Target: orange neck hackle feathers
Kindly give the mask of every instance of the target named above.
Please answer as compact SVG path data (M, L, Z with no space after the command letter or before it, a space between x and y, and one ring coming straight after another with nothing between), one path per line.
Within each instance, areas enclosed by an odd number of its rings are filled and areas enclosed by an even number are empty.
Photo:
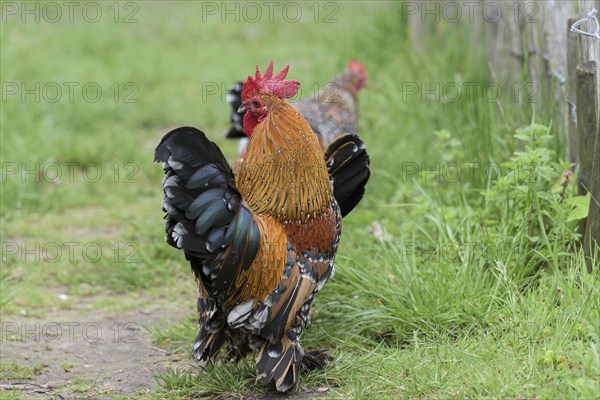
M242 105L249 107L244 121L250 137L246 154L239 168L236 183L244 199L254 212L269 215L280 221L304 221L326 211L331 205L332 191L328 173L323 157L323 153L317 138L307 122L285 99L294 96L301 84L297 81L284 79L290 67L285 68L273 77L273 61L262 76L257 66L255 78L249 77L244 84L242 94Z
M258 121L253 127L245 156L239 167L239 171L236 177L236 184L242 196L252 210L256 213L269 215L280 221L299 221L304 222L328 210L332 201L332 191L328 173L323 157L323 152L316 136L305 119L286 101L275 94L280 92L271 86L269 92L252 93L252 102L259 102L261 110L265 110ZM272 63L264 75L267 82L277 79L281 81L287 72L287 67L272 80ZM260 84L264 84L265 80L253 79ZM249 93L245 83L244 89ZM257 70L257 78L261 77Z

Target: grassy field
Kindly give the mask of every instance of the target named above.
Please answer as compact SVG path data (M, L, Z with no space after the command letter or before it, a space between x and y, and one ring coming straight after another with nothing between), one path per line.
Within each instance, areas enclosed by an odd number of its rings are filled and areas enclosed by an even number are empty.
M301 390L307 397L368 398L597 398L600 391L600 289L598 269L588 275L582 255L576 248L578 215L573 181L562 182L564 147L551 118L508 96L493 102L482 88L489 80L480 42L465 32L471 27L441 23L429 37L410 42L399 3L301 3L301 20L282 3L274 11L272 23L266 6L255 24L253 9L225 15L222 2L188 2L102 3L100 16L77 1L71 21L66 7L57 22L53 11L38 3L40 20L3 4L1 43L2 84L1 143L2 170L0 303L2 316L1 398L29 398L45 374L55 374L58 383L45 392L81 398L260 398L273 389L255 386L252 359L236 364L219 362L202 372L184 363L196 334L194 281L183 255L163 243L161 167L152 164L153 150L163 134L176 126L193 125L203 130L234 160L237 144L224 139L229 109L223 98L229 84L252 73L255 64L291 64L290 78L302 81L302 95L309 95L356 57L366 66L370 84L360 98L360 133L371 156L372 175L363 202L346 218L334 276L315 300L314 322L303 336L304 348L333 348L334 362L324 370L301 375ZM104 378L122 370L129 355L127 346L88 355L82 368L79 359L48 359L19 329L36 321L123 321L143 309L139 325L147 347L169 355L160 368L107 388ZM462 88L468 82L477 84L473 93L448 101L441 89L450 82ZM112 350L122 357L111 361ZM74 350L88 353L89 345ZM27 357L24 350L37 348Z

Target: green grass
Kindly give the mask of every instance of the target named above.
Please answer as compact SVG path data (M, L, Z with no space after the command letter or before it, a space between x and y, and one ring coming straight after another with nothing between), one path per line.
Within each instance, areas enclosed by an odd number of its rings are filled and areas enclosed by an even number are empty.
M600 286L598 271L588 274L577 244L576 220L569 220L572 207L562 198L575 196L574 185L556 189L565 165L563 145L544 101L537 113L525 104L488 102L479 90L452 103L406 95L406 85L477 81L482 87L489 79L479 40L466 33L470 27L440 24L430 38L419 38L419 48L412 47L399 5L389 2L370 8L359 2L339 2L338 24L296 23L222 24L217 16L202 24L200 3L176 4L167 11L157 1L140 4L137 24L115 24L110 17L96 23L22 24L14 20L2 25L2 66L2 82L97 82L106 93L96 104L63 96L57 103L14 100L2 102L2 163L20 168L16 176L3 172L0 231L3 242L29 248L57 243L64 256L50 263L38 252L23 259L23 254L3 255L0 302L3 315L42 315L51 309L71 308L74 301L97 295L105 297L92 303L92 308L124 310L139 296L177 302L189 307L189 317L171 326L149 327L157 345L186 356L195 335L193 280L181 254L163 244L161 201L161 167L152 164L153 149L167 129L188 124L202 128L233 160L236 144L222 139L229 112L222 93L202 95L207 84L226 85L250 73L256 63L292 64L290 76L301 81L304 89L324 83L354 57L366 64L370 87L361 95L360 131L371 157L372 175L362 204L346 219L334 277L316 298L314 321L303 337L304 348L333 348L334 362L325 370L301 375L302 390L324 389L330 398L596 398L600 390ZM255 386L252 359L237 364L219 362L203 371L192 369L174 370L159 377L154 398L241 397L260 394L272 389ZM122 89L128 81L137 84L136 103L115 102L110 86L117 81ZM68 258L67 242L100 247L103 256L93 260L79 250ZM19 177L22 167L36 168L47 175ZM376 220L386 233L380 240L368 229ZM61 166L63 175L59 183L51 177L53 163ZM56 294L67 291L72 301L58 301ZM66 163L73 163L73 179L66 175ZM461 166L462 177L452 180L456 165ZM88 176L98 169L103 174L96 182Z
M5 400L19 400L26 399L25 395L17 390L12 390L10 391L6 391L0 392L0 399Z
M85 393L90 391L94 389L95 383L89 379L81 378L77 378L63 388L68 391L74 393Z
M0 364L0 378L8 380L25 380L32 379L36 375L40 373L44 368L41 364L37 364L32 366L22 365L15 363L9 364Z

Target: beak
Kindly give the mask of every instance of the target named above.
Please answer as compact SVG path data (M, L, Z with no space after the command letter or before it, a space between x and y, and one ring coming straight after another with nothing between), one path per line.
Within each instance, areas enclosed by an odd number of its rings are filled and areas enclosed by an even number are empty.
M239 113L245 112L246 111L246 107L243 105L239 107L237 111Z

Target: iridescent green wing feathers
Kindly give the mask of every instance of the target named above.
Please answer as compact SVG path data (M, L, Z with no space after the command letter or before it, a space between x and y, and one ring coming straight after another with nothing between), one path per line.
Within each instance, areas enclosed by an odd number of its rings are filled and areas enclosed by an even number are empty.
M191 127L180 127L165 135L155 152L155 162L162 162L165 173L163 209L166 213L165 220L166 240L171 246L183 250L189 259L196 259L202 266L202 271L195 271L202 279L208 290L217 297L225 296L237 274L247 269L255 258L260 246L260 232L251 211L242 205L240 195L235 185L233 174L221 150L200 131Z

